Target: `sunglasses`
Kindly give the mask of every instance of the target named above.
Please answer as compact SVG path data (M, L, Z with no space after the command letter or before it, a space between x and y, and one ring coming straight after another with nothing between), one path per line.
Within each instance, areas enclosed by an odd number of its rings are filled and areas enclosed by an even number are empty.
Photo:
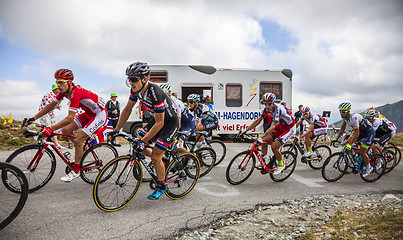
M71 80L56 80L55 82L57 83L55 84L62 85L68 82L69 81Z
M189 104L195 103L192 101L188 101Z
M265 106L270 106L274 104L273 102L269 103L264 103Z
M373 117L365 117L365 119L369 120L373 120L375 118Z
M339 112L343 114L345 113L348 113L348 111L346 111L343 110Z
M127 80L132 83L135 83L141 80L141 78L139 77L127 77Z

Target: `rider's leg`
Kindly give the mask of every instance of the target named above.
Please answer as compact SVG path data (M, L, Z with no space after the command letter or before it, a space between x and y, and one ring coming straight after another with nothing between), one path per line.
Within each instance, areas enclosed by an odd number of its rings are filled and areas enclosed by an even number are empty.
M165 178L165 167L162 161L162 157L164 156L165 151L159 148L155 147L154 147L151 153L151 158L156 171L157 177L157 179L159 182L163 182Z
M305 136L305 143L306 149L309 151L307 152L312 152L312 139L310 139L314 136L313 135L311 131L309 134Z
M85 132L81 131L79 131L76 137L76 138L73 139L73 141L75 148L75 162L74 164L73 171L77 173L79 172L79 168L83 154L83 151L84 143L89 137Z

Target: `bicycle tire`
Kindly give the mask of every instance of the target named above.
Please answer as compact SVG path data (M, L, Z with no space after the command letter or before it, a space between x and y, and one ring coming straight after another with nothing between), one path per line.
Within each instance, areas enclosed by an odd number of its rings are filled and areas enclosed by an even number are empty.
M255 167L256 160L254 155L253 153L252 155L250 150L246 150L237 154L234 158L230 161L226 170L226 178L229 183L233 185L238 185L246 181L251 175L252 174Z
M378 154L372 154L370 157L370 163L373 168L372 172L368 175L364 177L363 175L365 172L366 171L361 171L360 174L361 177L364 181L369 182L373 182L378 180L382 177L385 172L386 166L386 161L384 157L382 155ZM377 164L379 163L381 164L378 168Z
M384 157L386 161L386 166L385 173L383 174L387 174L392 171L397 164L396 163L396 156L392 151L383 149L382 154Z
M132 160L130 155L123 156L120 156L108 162L98 175L93 186L93 199L96 206L103 211L111 212L120 210L129 204L138 192L142 182L142 170L138 160ZM103 176L105 175L109 176L106 178Z
M320 170L322 167L324 162L331 154L332 153L330 147L329 147L326 145L319 145L313 148L313 152L314 154L308 159L307 160L308 164L312 169L316 170Z
M289 151L293 152L296 157L298 157L298 150L296 146L295 147L294 143L290 143L283 145L283 146L281 150L284 151Z
M211 140L207 142L210 147L215 151L216 155L216 161L214 165L215 166L219 165L224 159L226 155L227 149L226 150L226 145L220 140Z
M44 152L35 170L29 170L28 166L32 160L42 149L42 145L37 144L33 144L22 147L18 149L9 156L5 162L10 163L19 168L25 175L28 181L29 193L35 192L46 185L50 181L54 174L56 169L56 160L55 156L52 151L47 148ZM20 190L11 185L5 185L10 191L19 192Z
M11 164L3 162L0 162L0 170L4 187L8 189L8 183L12 182L14 186L19 185L20 192L16 193L13 191L8 191L4 189L0 185L0 210L0 230L1 230L11 223L19 214L22 210L27 200L28 196L29 189L28 185L28 181L26 177L22 171L17 167Z
M296 164L296 158L295 154L291 151L282 151L281 154L283 158L284 163L286 167L285 168L280 174L274 175L273 173L275 172L271 171L270 173L270 177L273 181L278 182L280 182L285 180L290 177L294 170L295 170Z
M194 155L198 158L200 165L200 177L206 176L211 170L214 166L216 159L216 155L213 149L209 147L204 147L197 149L194 153Z
M104 165L111 160L118 157L118 153L115 147L110 144L106 143L99 143L92 146L92 152L89 147L84 153L80 164L80 168L94 166L99 166L98 168L86 170L87 171L81 171L80 177L81 177L83 181L89 184L94 184L96 178Z
M329 182L333 182L337 181L343 177L346 172L349 165L349 161L347 157L341 152L337 152L330 155L326 160L323 165L322 170L322 176L325 180Z
M188 153L182 153L179 157L170 162L166 170L165 180L165 184L167 188L166 195L168 197L175 200L184 198L193 190L197 183L199 179L200 175L200 164L198 158L194 154Z

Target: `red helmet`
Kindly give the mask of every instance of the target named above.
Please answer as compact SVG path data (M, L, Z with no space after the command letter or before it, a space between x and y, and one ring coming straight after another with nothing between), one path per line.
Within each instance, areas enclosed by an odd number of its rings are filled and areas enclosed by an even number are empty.
M265 93L262 97L261 103L263 104L266 103L270 103L275 101L276 100L276 96L272 93Z
M301 111L303 113L305 113L310 112L310 108L308 107L303 107Z
M56 71L54 75L55 78L61 78L69 80L74 80L74 76L72 71L68 69L60 69Z

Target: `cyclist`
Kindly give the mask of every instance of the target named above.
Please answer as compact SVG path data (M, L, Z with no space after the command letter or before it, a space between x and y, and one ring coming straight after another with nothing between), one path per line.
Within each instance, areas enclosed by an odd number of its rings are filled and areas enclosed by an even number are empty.
M77 86L73 83L74 77L73 72L68 69L58 69L54 75L59 91L60 91L52 102L47 105L33 117L28 120L27 125L51 111L64 97L70 100L68 116L56 124L46 128L41 133L41 135L47 137L51 135L55 131L61 128L64 134L74 135L74 131L81 128L74 139L71 139L75 147L75 161L72 171L64 177L60 179L65 182L70 182L74 179L80 176L79 169L80 164L83 153L83 144L96 130L106 125L107 113L105 106L105 101L96 94L79 86ZM76 114L79 107L85 112L80 114Z
M311 109L308 107L304 107L301 109L302 115L301 117L296 124L297 128L305 119L309 124L309 126L307 130L298 137L302 138L305 137L305 145L307 150L308 150L304 155L304 157L309 157L313 154L312 145L312 139L316 137L327 133L327 124L325 118L324 118L320 115L315 113L311 113Z
M200 96L197 94L190 94L187 98L189 104L189 108L194 117L196 121L196 131L206 131L210 132L218 127L218 118L212 109L211 110L208 106L199 103L200 101ZM207 143L205 141L204 136L199 137L199 141L196 146L199 147L203 146L207 146Z
M265 110L271 113L273 117L272 123L269 129L264 133L259 141L262 142L272 142L271 148L278 162L278 167L272 174L276 175L280 174L285 168L284 162L280 150L281 146L291 138L296 132L295 122L290 110L284 106L280 104L275 104L276 96L272 93L265 93L262 97L262 102L265 106ZM248 126L246 131L251 129L255 126Z
M170 98L173 103L174 108L178 116L179 127L178 127L180 131L184 132L188 132L188 135L181 135L178 140L178 143L176 147L176 151L180 153L187 152L188 152L185 147L184 149L184 142L186 142L191 135L193 135L196 129L196 123L193 115L189 113L189 110L184 106L183 102L175 97L171 94L172 90L170 85L169 83L165 83L160 85L160 86Z
M379 144L378 147L384 146L396 133L397 129L393 122L390 121L384 117L383 118L379 117L380 114L378 110L372 109L367 109L365 112L365 119L367 119L372 125L375 131L375 138L378 139L375 143L371 145L371 149L376 152L380 154L380 153L376 147L375 144Z
M240 135L245 133L250 130L256 127L263 121L263 125L264 131L265 132L269 129L273 121L273 117L270 112L269 109L269 105L266 105L264 109L262 111L259 117L252 122L245 130L241 130L240 133ZM265 162L267 162L268 144L263 144L262 147L262 155L265 160ZM264 104L263 100L261 100L261 104ZM259 164L261 163L257 163L257 166L261 165Z
M344 132L348 124L353 130L352 134L348 138L346 141L346 146L344 147L348 150L351 150L351 146L355 141L363 139L361 146L358 153L362 158L366 164L366 170L363 176L366 177L372 172L373 168L370 164L369 158L366 152L373 142L375 134L375 131L370 122L362 117L360 114L356 113L350 112L351 108L351 102L344 102L339 105L338 110L339 108L340 115L343 120L342 125L336 137L331 141L337 141Z
M159 86L149 81L151 69L146 63L136 62L129 65L126 70L127 80L131 87L130 96L126 105L122 111L117 126L109 135L113 137L117 135L119 131L127 121L133 108L138 100L150 110L154 114L149 122L140 130L139 135L141 138L137 143L135 150L151 158L157 174L157 186L153 193L148 196L148 199L155 200L167 191L164 181L165 177L165 167L162 161L162 157L172 141L178 129L178 120L177 115L174 110L171 101ZM155 147L151 150L145 147L145 143L151 143L155 141Z

